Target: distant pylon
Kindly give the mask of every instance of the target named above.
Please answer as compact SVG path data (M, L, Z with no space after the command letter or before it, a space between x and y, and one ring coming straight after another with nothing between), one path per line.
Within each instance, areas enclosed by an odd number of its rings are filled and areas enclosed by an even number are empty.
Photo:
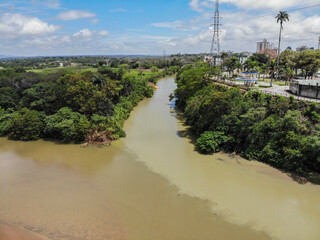
M216 0L215 3L215 13L213 19L214 17L214 25L213 23L214 28L212 42L211 46L211 50L210 52L213 58L215 58L215 56L220 55L220 38L219 36L220 32L219 27L220 29L220 24L219 7L219 0Z
M318 49L320 49L320 38L319 36Z

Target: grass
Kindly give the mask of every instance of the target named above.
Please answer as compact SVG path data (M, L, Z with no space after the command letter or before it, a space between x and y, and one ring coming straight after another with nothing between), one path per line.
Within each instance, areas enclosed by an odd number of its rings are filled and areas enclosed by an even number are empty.
M131 77L129 76L134 77L139 77L140 70L135 69L131 69L130 72L126 73L127 74L124 76L128 77L126 76ZM142 78L143 76L145 78L153 75L157 72L147 71L143 71L142 74Z
M97 71L97 68L95 68L88 66L73 66L71 67L59 67L53 68L35 69L27 70L28 72L41 73L45 74L50 73L52 73L61 70L65 70L74 73L78 73L86 71L90 71L95 72Z
M274 79L272 83L276 85L282 86L286 86L286 82L284 81L276 81ZM266 78L265 77L264 82L269 82L272 80L268 78ZM261 81L263 82L263 79L258 80Z

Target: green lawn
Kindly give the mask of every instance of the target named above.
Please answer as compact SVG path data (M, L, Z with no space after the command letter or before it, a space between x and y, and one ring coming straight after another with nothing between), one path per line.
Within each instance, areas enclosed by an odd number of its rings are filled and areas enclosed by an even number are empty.
M73 73L77 73L87 71L97 72L97 68L95 68L88 66L74 66L72 67L59 67L53 68L35 69L27 70L28 72L43 73L51 73L60 70L65 70L69 71Z
M135 69L131 69L130 72L126 73L125 76L133 76L138 77L139 75L140 70ZM153 75L157 72L146 71L143 71L142 76L144 77L148 77Z
M276 85L283 86L287 85L286 84L286 82L284 81L275 81L275 80L274 78L272 83ZM259 78L261 79L258 81L263 82L270 82L272 80L268 78L266 78L264 80L264 81L262 80L264 79ZM288 83L289 85L289 82Z

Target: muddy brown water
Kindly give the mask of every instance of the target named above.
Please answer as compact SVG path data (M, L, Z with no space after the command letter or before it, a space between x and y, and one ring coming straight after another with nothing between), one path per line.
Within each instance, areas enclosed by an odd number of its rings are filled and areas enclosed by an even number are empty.
M298 240L320 240L320 187L312 184L301 185L293 181L286 175L264 164L222 154L203 156L194 151L194 147L184 135L186 130L169 101L168 96L176 87L172 77L159 81L159 88L152 99L144 100L132 113L125 126L127 137L106 148L82 148L77 145L63 145L41 140L34 142L14 142L0 137L0 239L31 239L23 231L40 239L63 240L85 240L126 239L141 240L148 239L171 240L222 239L257 240L261 239ZM25 234L24 238L18 237Z

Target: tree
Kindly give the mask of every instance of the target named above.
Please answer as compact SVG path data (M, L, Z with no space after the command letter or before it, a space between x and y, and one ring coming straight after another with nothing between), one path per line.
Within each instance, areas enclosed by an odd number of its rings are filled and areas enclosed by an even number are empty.
M304 71L305 78L310 77L311 77L319 70L320 66L320 53L317 53L317 51L308 50L304 50L306 51L301 52L299 56L299 64L300 68Z
M285 66L282 68L283 72L282 70L284 77L285 75L286 86L287 84L292 78L294 74L294 71L289 67L285 67Z
M32 87L23 91L22 97L20 101L20 105L21 107L25 107L33 110L42 111L46 112L46 114L53 114L56 110L54 102L55 98L53 92L53 86L52 84L42 83L38 83L40 84L36 84Z
M3 109L12 108L16 108L16 106L19 100L19 96L15 90L13 88L9 87L3 87L5 88L0 88L0 107L5 108Z
M281 38L281 33L283 29L283 22L289 21L289 16L287 12L285 11L279 11L278 15L276 16L277 22L278 24L280 21L280 29L279 36L278 51L277 68L277 81L279 77L279 70L280 54ZM270 85L272 86L272 81L271 79Z
M239 60L235 57L228 57L223 60L222 66L225 67L229 75L229 78L231 74L239 65Z
M223 61L227 58L231 57L230 56L227 52L222 52L221 55L222 62Z
M258 66L258 62L253 60L250 57L249 60L248 58L244 64L244 69L249 72L257 71Z
M264 64L267 64L270 60L270 59L266 54L262 53L257 53L253 54L251 57L250 55L250 59L253 61L256 61L260 67Z
M269 72L268 69L268 64L263 64L260 68L260 72L263 76L263 82L265 79L265 75Z
M212 78L212 75L216 74L219 72L218 68L214 67L210 68L206 66L199 67L195 69L192 68L192 65L188 65L183 68L183 72L182 72L178 75L176 79L178 87L178 88L175 92L175 94L178 99L178 107L183 109L185 108L187 99L189 98L202 88L208 85Z
M276 69L276 65L275 60L273 60L269 62L268 66L268 70L271 80L271 87L272 85L272 81L274 77Z
M152 72L158 72L160 70L155 66L154 65L151 69Z
M10 136L11 139L18 140L29 141L36 140L42 137L44 128L44 125L43 118L40 113L34 110L29 110L25 108L12 115L11 124L11 129L12 133Z
M289 68L295 71L296 76L299 64L299 53L291 50L289 49L287 49L283 51L280 56L280 65L284 65L287 68Z
M55 114L47 117L46 120L45 135L51 138L61 140L67 143L71 142L75 143L79 143L84 141L89 131L90 124L86 116L82 115L77 112L72 112L71 108L64 107Z
M215 131L207 131L203 133L202 133L195 143L197 143L197 147L199 148L201 152L206 153L212 153L219 152L220 150L221 145L227 142L228 141L228 137L224 136L224 134L223 132Z
M0 136L4 136L10 133L11 131L11 126L12 126L11 122L12 118L12 112L11 114L9 109L9 111L6 111L0 107Z
M130 65L125 63L126 64L121 64L119 67L124 69L129 72L130 72Z

